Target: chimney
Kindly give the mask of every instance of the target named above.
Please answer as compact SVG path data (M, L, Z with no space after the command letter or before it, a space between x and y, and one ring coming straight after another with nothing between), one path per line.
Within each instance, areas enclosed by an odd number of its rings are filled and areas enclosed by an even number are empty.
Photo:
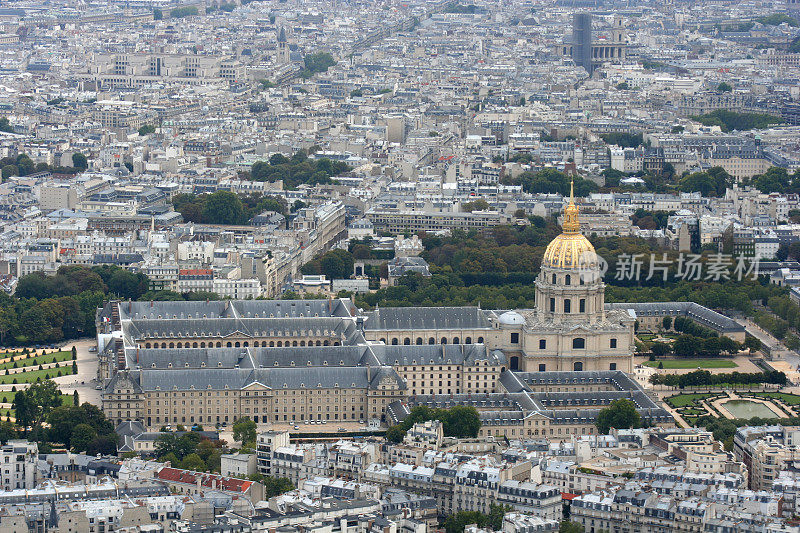
M153 308L154 304L153 300L150 300L150 307Z
M369 363L368 362L366 366L367 374L367 379L368 383L371 382L371 367Z

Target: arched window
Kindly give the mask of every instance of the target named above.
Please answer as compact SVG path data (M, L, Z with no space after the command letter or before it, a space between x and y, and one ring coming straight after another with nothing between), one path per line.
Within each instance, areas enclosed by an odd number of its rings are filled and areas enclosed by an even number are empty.
M422 345L423 343L423 339L421 337L417 337L416 340L416 345Z
M576 371L583 371L583 363L581 362L575 362L573 366L573 370Z
M572 344L572 348L575 349L584 349L585 347L585 339L580 337L577 337L573 339Z
M399 344L399 340L396 338L392 338L391 343L393 345L397 345Z
M566 275L565 278L565 285L571 285L571 277L570 275Z
M231 347L233 346L232 342L228 341L226 344L226 347Z
M411 343L411 339L407 337L405 337L403 343L405 345L410 345Z
M482 344L484 343L484 338L482 337L478 337L477 342L477 343Z
M470 337L466 337L465 340L465 344L472 344L472 338Z
M442 337L441 340L441 344L447 344L447 339L446 337Z
M556 284L557 282L557 278L556 274L552 274L552 284Z
M460 340L459 337L454 337L452 342L454 343L452 344L460 344Z
M235 347L241 347L241 345L239 341L235 342L234 348Z
M151 346L151 344L150 343L146 343L145 346L145 348L150 348Z
M176 346L178 348L182 348L183 346L182 347L182 342L178 342Z
M435 343L435 338L431 337L429 337L428 342L429 345L434 345Z

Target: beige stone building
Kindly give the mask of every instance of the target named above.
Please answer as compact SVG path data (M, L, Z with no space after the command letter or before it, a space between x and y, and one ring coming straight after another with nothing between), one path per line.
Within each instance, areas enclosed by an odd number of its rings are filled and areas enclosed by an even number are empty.
M634 317L629 311L605 306L601 261L590 242L582 235L574 198L565 210L563 232L548 245L536 283L536 308L510 311L485 311L477 307L381 308L366 312L355 307L350 299L186 302L111 302L98 312L99 379L104 379L103 410L113 422L139 421L150 431L168 425L223 426L245 416L261 425L354 422L395 423L404 418L415 404L437 406L474 405L482 418L481 436L568 438L593 433L596 414L616 398L633 398L642 415L653 424L672 424L671 417L650 400L625 373L632 371Z

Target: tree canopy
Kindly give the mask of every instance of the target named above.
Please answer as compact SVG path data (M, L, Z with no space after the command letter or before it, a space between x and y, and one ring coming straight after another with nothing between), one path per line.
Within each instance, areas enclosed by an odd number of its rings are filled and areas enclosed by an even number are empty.
M557 193L567 197L570 193L570 186L572 178L566 174L553 169L548 168L535 172L524 172L517 177L513 177L509 175L503 178L503 184L522 185L524 191L530 193ZM594 182L576 176L574 179L574 194L578 197L583 197L599 190L599 186Z
M624 429L637 428L641 426L641 417L638 412L634 403L627 399L619 399L614 401L607 407L601 410L595 422L600 434L607 434L611 428L620 429Z
M783 122L781 118L773 115L761 113L743 113L718 109L709 113L698 116L692 116L691 118L707 126L719 126L723 132L729 132L734 130L741 131L746 131L754 129L763 129L775 124L779 124Z
M253 180L271 182L282 180L286 189L295 189L302 184L314 185L334 183L333 177L346 173L352 169L346 163L339 161L332 161L326 158L310 159L305 150L299 150L290 159L280 154L273 154L268 161L258 161L252 165L250 174Z
M706 197L712 196L717 197L721 197L725 195L726 188L730 187L733 182L733 178L721 167L712 167L708 171L692 173L680 179L678 189L683 192L699 192Z
M319 52L315 53L304 55L304 68L300 71L300 76L305 79L312 77L314 74L322 72L327 72L328 68L337 64L337 63L330 53L324 52Z
M455 406L448 409L433 409L426 406L415 406L404 421L392 427L387 431L386 438L394 442L401 442L406 432L416 423L431 420L438 420L442 422L444 436L463 438L473 438L477 436L481 425L479 414L473 406Z

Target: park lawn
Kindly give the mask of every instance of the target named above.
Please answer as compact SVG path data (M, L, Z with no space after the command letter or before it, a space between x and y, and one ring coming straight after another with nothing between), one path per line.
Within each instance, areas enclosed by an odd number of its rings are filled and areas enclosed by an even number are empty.
M700 416L708 414L705 410L693 407L686 407L688 408L683 408L678 411L682 416Z
M38 366L41 364L51 364L54 357L58 363L70 360L72 359L72 355L71 351L62 351L42 356L42 354L30 359L24 359L16 361L17 367L15 368L20 368L32 366ZM15 362L8 362L0 364L0 370L13 369Z
M13 374L0 376L0 384L13 384L16 378L16 383L32 383L37 381L37 378L44 380L48 376L51 378L58 377L58 373L60 370L62 376L74 374L73 373L71 364L67 364L59 368L52 368L40 370L27 371L22 373Z
M775 392L758 392L756 393L752 393L752 396L764 398L776 399L780 400L786 404L791 406L800 405L800 395L791 394L787 393Z
M713 393L690 393L688 394L681 394L665 398L665 401L671 406L675 408L694 406L701 400L707 399L716 395Z
M669 360L646 361L643 364L650 367L658 368L659 363L663 363L663 369L684 369L707 368L734 368L738 366L735 362L727 359L667 359Z

